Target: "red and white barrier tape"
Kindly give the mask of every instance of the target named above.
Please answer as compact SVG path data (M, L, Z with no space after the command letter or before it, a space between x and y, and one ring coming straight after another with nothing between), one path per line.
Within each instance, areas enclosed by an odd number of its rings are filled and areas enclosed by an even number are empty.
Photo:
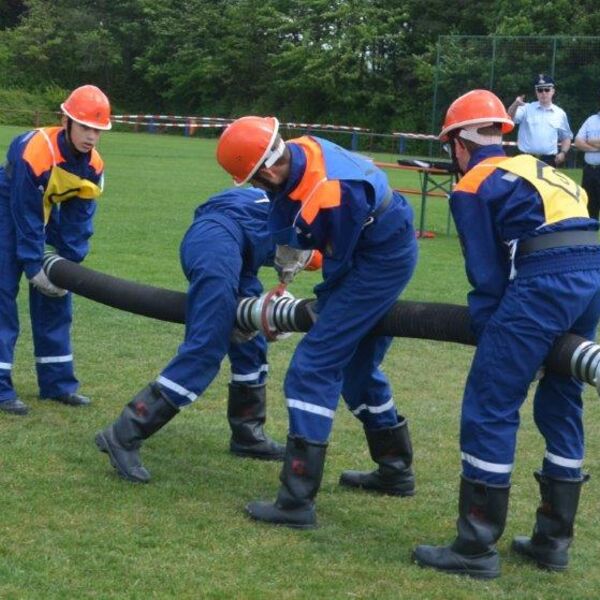
M133 115L113 115L112 120L117 123L140 125L155 125L167 127L186 127L189 125L199 127L223 127L232 122L234 119L215 117L192 116L149 114ZM294 128L351 132L370 132L370 129L358 127L330 124L308 123L285 122L280 124L283 128ZM185 121L185 124L173 123L169 123L169 121Z
M126 114L124 115L114 115L112 119L122 119L140 121L174 120L198 121L221 122L230 123L233 119L214 117L192 116L150 114L138 115L130 115Z
M438 136L430 134L422 134L399 132L394 132L391 134L395 137L410 139L439 141ZM502 145L511 146L516 146L516 142L512 141L504 141Z
M172 127L179 128L225 128L229 123L198 123L194 122L180 123L158 122L144 122L136 120L130 120L117 117L112 117L112 122L117 123L130 125L147 126L152 126L160 128Z
M173 127L178 128L224 128L235 119L216 117L149 114L141 115L114 115L111 121L121 124L143 126L153 126L161 128ZM371 133L370 129L366 128L329 124L286 122L280 124L282 128L299 129L307 129L317 131L332 131L366 133ZM392 136L406 139L438 141L438 136L431 134L423 134L403 132L393 132ZM502 145L515 146L517 142L505 141Z

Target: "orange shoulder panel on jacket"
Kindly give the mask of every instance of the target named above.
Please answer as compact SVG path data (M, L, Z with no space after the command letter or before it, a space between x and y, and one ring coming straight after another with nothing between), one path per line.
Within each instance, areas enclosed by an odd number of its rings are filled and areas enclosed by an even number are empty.
M102 159L100 155L95 148L91 150L90 164L98 175L102 172L104 168L104 164Z
M53 165L63 161L62 155L58 146L57 137L63 127L51 127L41 130L37 130L31 138L27 141L25 149L23 153L23 158L31 167L35 175L38 176L50 169Z
M482 183L497 167L502 161L507 160L507 156L501 156L499 157L492 157L485 159L470 170L459 180L454 189L454 191L460 191L470 193L476 193Z
M288 196L293 200L302 202L301 215L309 226L314 220L321 209L326 208L333 208L339 206L341 202L341 186L339 180L327 180L325 165L321 147L317 142L308 136L304 136L290 141L302 147L306 157L306 170L299 184Z

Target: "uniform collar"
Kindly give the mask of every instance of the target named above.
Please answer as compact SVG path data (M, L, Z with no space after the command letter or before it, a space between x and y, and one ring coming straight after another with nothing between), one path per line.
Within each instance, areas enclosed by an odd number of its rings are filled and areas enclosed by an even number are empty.
M89 153L82 153L76 150L69 142L67 138L66 130L62 128L57 137L57 142L61 153L67 162L80 161L89 155Z
M505 153L501 145L490 145L481 147L474 151L472 155L468 164L468 170L470 170L479 163L486 159L490 157L505 156Z
M295 189L299 184L306 169L306 155L298 145L293 143L288 143L286 144L290 152L290 169L288 178L282 192L286 196Z
M556 106L552 103L548 106L547 107L542 105L539 101L535 101L536 108L538 109L550 111L553 111L555 107Z

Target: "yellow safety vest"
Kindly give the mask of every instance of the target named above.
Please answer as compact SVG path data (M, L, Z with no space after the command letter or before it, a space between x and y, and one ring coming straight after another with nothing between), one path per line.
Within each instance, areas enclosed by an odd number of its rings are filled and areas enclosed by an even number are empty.
M544 226L570 218L589 217L587 206L588 199L585 190L571 179L561 173L553 167L529 155L520 155L515 157L494 157L486 159L479 163L460 180L455 189L461 191L475 193L483 181L498 168L514 174L528 181L538 192L543 202L545 219Z

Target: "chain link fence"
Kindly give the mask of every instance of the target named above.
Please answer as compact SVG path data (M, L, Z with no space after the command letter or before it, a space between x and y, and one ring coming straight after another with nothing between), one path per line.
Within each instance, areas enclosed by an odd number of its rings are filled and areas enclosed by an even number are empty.
M431 133L439 132L445 111L450 103L457 97L471 89L484 88L493 90L508 107L518 95L525 94L525 101L535 101L534 80L539 73L548 74L556 80L556 91L554 102L566 111L574 135L588 116L600 110L600 36L440 36L438 40L433 89L433 104L431 122ZM516 139L514 132L508 139Z

